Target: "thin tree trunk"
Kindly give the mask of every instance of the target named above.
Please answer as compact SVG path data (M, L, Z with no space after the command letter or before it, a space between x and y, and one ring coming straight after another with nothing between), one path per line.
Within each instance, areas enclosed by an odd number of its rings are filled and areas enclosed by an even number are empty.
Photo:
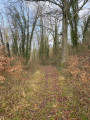
M41 21L41 39L40 43L39 56L42 64L44 61L44 33L43 26L43 22L42 17L40 23Z
M29 51L30 49L29 53L30 52L29 58L30 60L31 52L31 47L33 35L37 21L38 18L36 13L35 21L34 21L32 30L30 38L30 47Z
M7 41L6 45L8 53L8 57L10 57L10 47L8 42Z
M0 28L0 33L1 41L2 45L4 45L3 36Z
M55 19L55 31L54 40L53 51L54 55L56 55L57 57L58 51L58 47L57 49L58 45L57 43L58 41L58 34L57 25L57 21Z
M29 41L29 7L27 13L28 18L27 23L27 38L26 51L26 65L28 62L28 55L29 43L28 45Z

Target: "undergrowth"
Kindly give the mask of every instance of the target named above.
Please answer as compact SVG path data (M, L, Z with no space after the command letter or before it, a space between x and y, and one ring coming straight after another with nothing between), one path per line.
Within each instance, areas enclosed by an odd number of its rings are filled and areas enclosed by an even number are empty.
M90 112L89 104L89 100L90 96L89 92L90 88L89 90L90 80L90 50L87 51L87 52L80 54L82 55L77 55L70 57L68 63L68 67L64 69L63 70L64 76L66 76L66 81L70 87L73 92L75 96L75 98L78 104L79 108L78 107L78 112L80 115L80 119L83 120L89 120L89 114L90 116L89 110Z

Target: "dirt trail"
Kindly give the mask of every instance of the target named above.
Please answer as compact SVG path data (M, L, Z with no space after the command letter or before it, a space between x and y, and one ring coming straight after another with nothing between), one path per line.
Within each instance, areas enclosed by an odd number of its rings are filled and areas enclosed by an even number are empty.
M6 95L2 94L0 95L2 95L0 103L0 120L2 118L6 120L77 120L77 117L74 115L76 111L71 109L74 109L69 107L72 107L72 105L70 102L70 97L72 97L72 93L66 86L64 77L60 75L56 67L54 66L44 66L46 67L42 67L33 74L32 77L28 74L28 77L22 82L19 81L19 82L12 83L11 88L11 89Z
M57 99L59 103L60 98L61 99L62 99L60 95L60 91L59 78L59 74L56 67L48 66L49 67L45 67L45 77L46 85L46 89L47 87L49 92L50 90L53 94L53 97ZM51 89L50 87L51 84ZM63 97L63 99L64 99L64 98Z
M48 108L49 109L50 109L49 107L53 108L51 110L51 111L46 110L48 111L47 119L51 119L60 120L58 119L63 120L68 120L69 118L67 114L65 108L64 110L64 105L63 106L62 108L62 104L64 104L65 104L66 101L68 101L67 97L61 95L61 91L59 81L60 83L59 74L57 68L54 66L46 66L45 68L44 66L45 78L45 85L46 101L46 105L47 103ZM58 110L62 109L61 110L61 111ZM49 105L50 103L50 106L48 106ZM61 105L61 109L60 107ZM49 118L50 117L52 118Z
M69 116L66 109L65 108L66 105L65 105L68 101L67 97L61 95L60 82L59 78L59 74L56 67L50 66L46 66L41 69L41 70L37 72L39 74L35 76L39 76L37 78L40 76L41 76L38 82L37 82L39 86L37 87L39 88L36 93L37 94L36 99L38 98L36 108L33 115L32 119L35 120L69 120ZM35 99L32 101L35 101L36 103ZM35 85L37 84L35 83L34 83ZM35 93L34 94L35 96Z

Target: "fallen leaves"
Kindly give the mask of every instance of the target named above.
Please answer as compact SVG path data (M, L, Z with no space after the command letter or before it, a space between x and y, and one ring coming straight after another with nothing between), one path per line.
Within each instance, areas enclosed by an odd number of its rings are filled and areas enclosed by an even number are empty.
M70 57L68 61L69 65L69 66L66 70L65 68L65 72L69 73L72 77L73 79L77 79L76 78L81 81L85 82L89 80L90 78L90 54L89 53L90 51L88 52L87 53L83 55L80 55L76 56L78 55Z
M5 79L5 74L8 74L14 77L16 77L20 78L22 72L23 74L24 72L22 68L23 67L20 61L20 60L16 62L18 62L18 66L16 63L15 65L16 58L14 57L9 58L6 54L5 51L5 47L4 46L0 46L0 83L4 83L6 78ZM15 63L12 65L10 64Z
M67 79L67 83L69 83L69 84L73 90L74 92L75 97L76 95L76 99L79 105L80 110L79 113L81 114L80 117L83 116L85 116L87 120L89 117L89 107L88 109L90 95L89 93L90 89L89 91L90 79L90 50L89 50L87 51L86 52L81 54L82 55L75 55L69 58L68 62L68 66L69 65L67 69L64 69L64 73L66 74ZM82 112L83 110L83 114Z

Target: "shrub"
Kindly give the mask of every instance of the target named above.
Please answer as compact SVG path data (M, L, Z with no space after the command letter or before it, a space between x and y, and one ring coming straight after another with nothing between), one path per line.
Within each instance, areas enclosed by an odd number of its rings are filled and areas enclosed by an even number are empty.
M17 58L13 57L9 58L5 53L5 47L4 46L0 46L0 83L4 83L5 79L6 79L5 76L7 74L12 75L10 76L17 77L15 78L21 77L21 73L23 72L22 65L19 59L18 61ZM17 60L17 65L16 63Z

